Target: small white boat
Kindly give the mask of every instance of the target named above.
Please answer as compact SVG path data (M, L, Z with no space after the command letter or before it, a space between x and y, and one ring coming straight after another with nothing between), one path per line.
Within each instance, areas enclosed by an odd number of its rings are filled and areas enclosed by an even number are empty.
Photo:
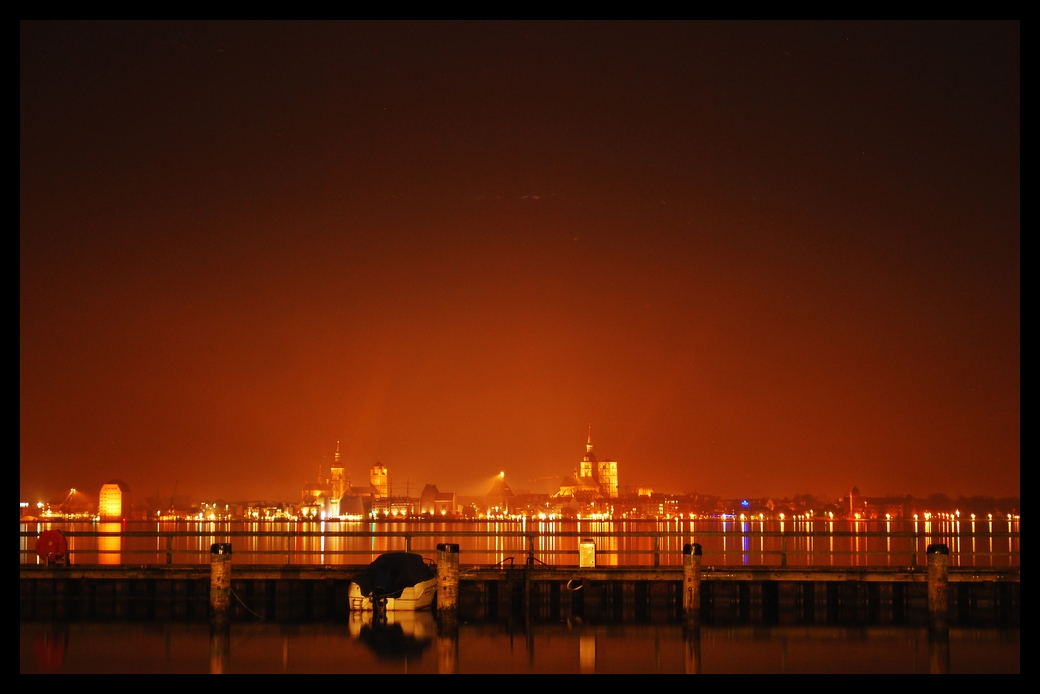
M352 612L372 611L378 608L387 612L400 611L413 611L431 608L436 594L437 578L435 565L427 562L420 554L399 552L383 554L374 561L361 573L353 577L348 594L349 606Z

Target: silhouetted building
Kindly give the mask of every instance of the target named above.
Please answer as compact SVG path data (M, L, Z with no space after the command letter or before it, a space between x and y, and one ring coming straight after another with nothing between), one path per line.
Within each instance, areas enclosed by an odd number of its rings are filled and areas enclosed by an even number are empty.
M451 492L447 492L443 493L439 491L436 485L426 484L420 496L420 513L426 515L430 514L445 516L449 514L455 514L457 510L456 497L455 493Z
M357 496L345 496L340 499L339 510L340 517L349 520L361 520L366 514L362 498Z
M515 495L508 485L502 477L498 477L486 496L486 507L489 515L504 514L510 513Z

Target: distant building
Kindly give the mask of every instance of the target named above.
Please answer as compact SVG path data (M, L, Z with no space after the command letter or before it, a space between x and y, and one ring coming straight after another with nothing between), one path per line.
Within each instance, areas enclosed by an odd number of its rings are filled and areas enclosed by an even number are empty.
M598 487L600 494L607 498L618 498L618 465L616 461L608 460L599 461L592 451L593 447L591 440L591 427L590 425L585 456L579 465L579 480L585 485Z
M244 515L247 519L260 520L283 520L291 518L295 515L295 511L290 504L273 503L259 500L246 503L244 509Z
M500 475L496 480L486 496L486 508L489 515L509 514L514 505L515 494Z
M320 480L308 482L304 487L302 494L302 504L307 505L324 506L326 500L332 496L332 486L326 482Z
M331 468L331 477L328 481L331 488L331 494L332 498L338 500L343 496L349 484L349 479L345 476L340 451L340 442L337 441L333 464Z
M309 519L335 518L360 515L357 509L357 504L350 499L361 498L363 505L370 505L371 500L388 498L388 475L386 467L378 463L371 468L371 485L355 487L351 484L349 476L345 474L345 467L342 461L339 441L337 441L333 462L329 469L329 477L323 477L320 467L317 480L306 484L303 489L302 498L299 508L299 516Z
M340 518L351 520L361 520L366 514L362 498L357 496L345 496L341 499L339 510Z
M568 475L561 480L559 490L552 495L553 499L574 498L580 496L583 490L581 482L574 476Z
M384 498L373 501L371 513L374 517L407 518L417 515L419 502L417 499L409 498Z
M553 514L558 514L563 505L551 499L549 494L539 494L527 492L521 490L511 502L511 511L514 515L518 513L530 517L538 517L542 514L546 517Z
M420 513L426 515L435 515L444 516L457 513L457 507L456 496L454 492L440 492L436 485L427 484L422 491L420 498Z
M618 474L618 462L611 460L598 460L593 451L590 426L585 455L579 463L576 476L568 476L563 479L559 490L552 497L558 499L567 498L588 500L601 499L615 499L619 497Z
M389 496L388 487L388 472L386 467L378 462L370 469L370 476L371 484L373 488L376 499L384 499Z
M131 495L129 486L121 480L112 480L101 487L99 498L99 515L102 520L118 520L130 518L132 513Z

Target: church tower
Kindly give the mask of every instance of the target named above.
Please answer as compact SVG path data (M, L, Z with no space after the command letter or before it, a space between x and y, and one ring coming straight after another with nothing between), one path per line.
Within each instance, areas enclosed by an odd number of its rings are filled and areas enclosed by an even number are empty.
M618 475L618 462L611 460L598 460L592 451L593 447L591 440L591 425L590 425L586 448L586 453L579 465L579 481L583 487L591 487L598 489L599 493L608 498L618 498L619 494Z
M338 440L331 472L331 477L330 484L332 488L332 497L338 501L344 495L347 485L347 480L344 474L344 468L341 460L340 447L340 443Z
M378 462L371 468L370 474L370 478L375 497L378 499L388 498L388 472L386 467Z
M583 459L579 464L579 481L585 482L590 481L598 483L598 465L596 457L592 452L593 446L591 442L591 425L590 423L586 449L586 453Z

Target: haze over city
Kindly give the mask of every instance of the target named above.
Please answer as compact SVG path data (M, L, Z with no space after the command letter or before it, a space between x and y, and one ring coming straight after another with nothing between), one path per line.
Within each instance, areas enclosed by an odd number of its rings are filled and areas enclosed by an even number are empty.
M618 463L620 485L727 496L882 494L1020 495L1020 27L1018 23L437 23L20 23L20 497L59 501L71 486L92 492L117 477L140 495L291 499L331 461L338 440L347 474L360 483L379 460L398 484L482 494L500 471L513 487L547 491L576 469L590 425L597 452Z

